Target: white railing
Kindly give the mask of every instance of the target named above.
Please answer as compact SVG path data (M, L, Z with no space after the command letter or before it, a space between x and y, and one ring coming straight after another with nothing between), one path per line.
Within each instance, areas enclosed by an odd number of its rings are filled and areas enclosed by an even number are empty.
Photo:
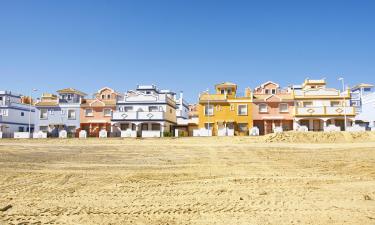
M160 111L154 112L148 112L150 111L144 112L121 112L117 111L113 113L113 119L116 120L151 120L159 119L157 120L164 119L164 112Z
M201 136L203 137L212 136L212 130L209 130L207 129L202 128L200 129L193 130L193 136Z
M158 112L138 112L138 119L144 120L153 119L153 120L158 119L158 120L160 119L164 119L164 112L160 111L156 111Z
M325 114L324 107L296 107L295 110L296 115L323 115Z
M124 131L121 131L121 136L122 138L131 137L137 137L137 135L136 131L130 130L132 129L128 129Z
M345 114L350 115L354 115L355 113L355 107L349 107L351 106L345 107L336 107L326 106L323 106L319 107L296 107L295 110L295 115L312 115L310 116L319 115L343 115Z
M220 129L218 131L218 136L234 136L234 129L224 128Z
M353 107L326 107L326 114L331 115L338 115L351 114L349 115L355 114L355 108Z
M14 138L17 139L25 139L30 138L30 136L29 132L14 132Z
M148 130L146 131L142 131L142 137L148 138L153 137L161 137L161 133L160 131L156 131Z

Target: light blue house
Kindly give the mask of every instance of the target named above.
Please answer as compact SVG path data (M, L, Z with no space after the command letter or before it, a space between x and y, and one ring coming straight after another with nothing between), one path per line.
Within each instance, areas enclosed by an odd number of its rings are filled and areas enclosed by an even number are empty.
M34 128L34 119L35 109L33 105L23 103L23 99L22 95L9 91L0 91L0 131L3 137L11 137L14 132L29 132L29 124L30 122L31 132L32 132Z
M360 124L360 125L368 127L368 128L375 127L375 92L374 85L368 84L363 84L363 83L353 87L351 90L351 105L355 107L357 115L355 119L356 124Z
M35 130L37 132L42 131L47 132L48 136L53 137L58 137L59 132L62 130L66 130L69 136L74 136L76 132L80 127L80 105L83 99L86 94L82 92L72 88L68 88L57 91L58 95L48 94L43 94L41 100L35 104L36 109Z

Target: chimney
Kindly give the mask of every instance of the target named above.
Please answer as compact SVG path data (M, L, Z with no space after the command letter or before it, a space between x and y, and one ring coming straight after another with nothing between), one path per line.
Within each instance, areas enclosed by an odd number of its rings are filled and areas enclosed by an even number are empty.
M182 105L183 102L183 91L180 91L180 99Z
M245 90L245 97L251 97L251 95L252 93L250 88L248 86Z

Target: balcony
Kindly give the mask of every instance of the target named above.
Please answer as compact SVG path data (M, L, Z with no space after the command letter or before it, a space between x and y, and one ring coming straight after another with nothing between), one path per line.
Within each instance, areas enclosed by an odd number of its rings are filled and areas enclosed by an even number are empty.
M138 112L134 111L128 112L121 112L117 111L113 113L113 120L163 120L165 117L165 112L161 111L156 111L152 112L148 111L144 112Z
M295 110L295 116L342 116L346 114L347 115L355 115L355 107L349 107L351 106L345 107L336 107L326 106L323 106L319 107L296 107Z

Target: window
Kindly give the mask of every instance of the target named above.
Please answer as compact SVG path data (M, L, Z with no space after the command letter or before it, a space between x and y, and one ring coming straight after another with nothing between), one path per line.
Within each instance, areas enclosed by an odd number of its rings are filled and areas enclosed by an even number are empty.
M312 89L316 88L316 86L311 86Z
M239 123L238 126L239 131L242 132L247 132L248 131L247 124L245 123Z
M338 101L331 101L331 107L339 107L340 106L340 102Z
M68 112L68 119L75 120L76 118L76 114L75 110L71 109L69 109Z
M272 94L276 94L276 89L272 89Z
M151 94L151 91L146 91L146 94Z
M0 101L4 100L3 99L2 95L1 97L0 95Z
M270 93L269 89L265 89L265 94L269 94Z
M104 94L101 96L103 100L104 98L105 100L105 95Z
M303 102L303 107L312 107L313 105L313 103L311 102Z
M205 115L208 116L206 115L210 116L213 115L213 111L214 111L213 105L206 105L205 108Z
M157 112L158 110L158 106L149 106L149 111L152 112Z
M221 106L219 105L216 106L216 111L221 111Z
M133 107L131 106L125 106L124 109L125 112L129 112L133 111Z
M110 109L105 109L103 110L104 116L108 116L106 117L111 116L112 116L112 110Z
M24 132L24 127L19 127L18 130L18 132Z
M21 112L21 116L24 116L24 112Z
M352 106L359 106L358 102L357 101L353 101L352 104Z
M231 89L228 89L227 92L228 95L231 95L232 91Z
M279 111L282 112L288 112L288 104L286 103L280 103L279 107Z
M111 99L111 95L109 93L107 96L107 99Z
M47 132L48 130L48 126L41 126L40 125L39 130L43 132Z
M54 115L54 110L53 109L49 109L49 113L50 115Z
M247 115L247 105L238 105L238 115Z
M48 110L46 109L40 109L40 119L47 119L48 117Z
M88 117L93 116L93 109L86 109L85 112L85 116Z
M160 129L160 124L152 124L151 130L155 131L159 131Z
M211 130L213 128L213 124L211 123L205 123L204 126L205 124L205 129Z
M233 111L235 110L235 105L233 104L230 105L230 110Z
M262 113L267 113L268 112L268 108L267 104L260 104L259 107L259 112Z
M72 97L69 93L67 96L68 101L69 100L73 99L72 98Z
M223 89L221 89L220 92L221 94L225 94L225 90Z
M62 109L61 111L61 115L65 115L65 110Z
M129 129L129 124L127 123L125 124L121 124L120 126L121 130L125 130Z
M148 124L146 123L147 124L142 124L142 127L141 125L142 130L148 130Z
M366 92L370 92L371 90L371 88L364 88L365 93Z

